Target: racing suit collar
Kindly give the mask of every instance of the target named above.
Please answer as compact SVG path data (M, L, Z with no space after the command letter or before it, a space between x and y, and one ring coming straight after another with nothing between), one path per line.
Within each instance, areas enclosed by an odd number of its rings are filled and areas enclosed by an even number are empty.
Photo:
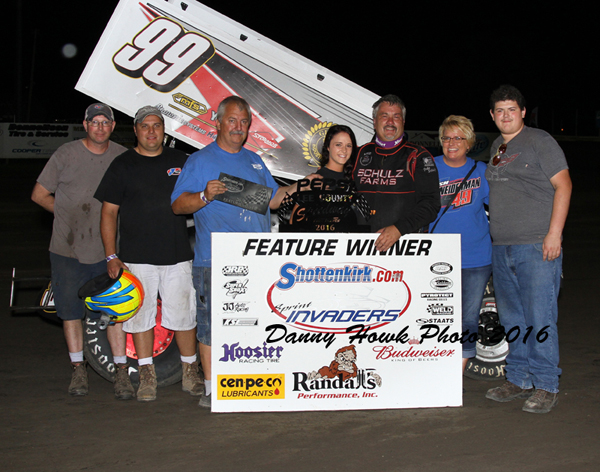
M382 140L377 136L375 136L375 144L379 147L386 149L390 149L396 147L402 143L405 139L406 137L406 133L402 133L404 134L399 138L395 140L391 141L386 141Z

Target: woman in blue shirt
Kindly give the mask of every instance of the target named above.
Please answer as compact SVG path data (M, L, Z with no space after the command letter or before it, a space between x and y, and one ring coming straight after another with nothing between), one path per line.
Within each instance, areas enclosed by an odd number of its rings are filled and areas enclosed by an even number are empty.
M463 344L463 372L469 358L476 356L476 341L480 310L486 285L491 275L491 257L492 247L487 216L483 205L489 203L489 188L485 176L486 165L482 162L476 162L466 155L474 144L476 137L471 121L463 116L451 115L445 119L439 129L439 137L443 150L443 155L434 158L439 173L441 204L441 208L437 218L430 226L430 232L441 233L461 233L462 267L462 329L466 340ZM457 195L456 190L472 169Z

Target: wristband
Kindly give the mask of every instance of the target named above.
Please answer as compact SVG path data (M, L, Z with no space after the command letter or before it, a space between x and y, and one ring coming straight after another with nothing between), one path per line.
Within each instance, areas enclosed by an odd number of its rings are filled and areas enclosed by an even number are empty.
M202 201L206 204L209 204L210 202L206 197L204 191L201 191L200 193L200 197Z
M111 254L113 255L110 255L106 257L106 261L107 263L112 260L115 259L116 259L119 257L115 254Z

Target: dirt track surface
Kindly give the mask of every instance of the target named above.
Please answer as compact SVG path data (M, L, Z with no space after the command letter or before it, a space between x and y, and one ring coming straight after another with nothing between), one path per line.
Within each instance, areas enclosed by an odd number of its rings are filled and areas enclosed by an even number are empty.
M71 372L61 327L31 313L12 314L8 309L11 269L16 265L21 275L47 274L50 268L47 255L51 218L27 200L42 162L2 163L2 171L0 290L0 315L2 319L2 341L0 345L0 463L5 471L149 471L168 470L245 471L303 471L326 470L355 471L482 471L597 471L600 458L598 439L600 432L600 322L595 301L599 288L598 256L599 194L596 183L600 162L597 145L564 146L570 163L575 189L571 211L565 232L564 285L559 302L559 327L562 375L558 407L545 416L521 412L522 400L501 404L485 399L486 389L500 384L464 379L464 406L460 408L292 413L214 414L197 407L197 400L182 392L180 384L160 389L155 403L119 402L113 398L112 386L89 368L90 395L74 399L66 394Z

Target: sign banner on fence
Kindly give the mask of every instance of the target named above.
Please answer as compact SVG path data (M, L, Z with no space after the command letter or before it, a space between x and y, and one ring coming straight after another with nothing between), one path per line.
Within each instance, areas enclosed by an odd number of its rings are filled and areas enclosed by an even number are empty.
M3 158L49 158L59 146L68 142L85 137L86 133L82 124L50 123L0 123L0 156Z
M284 233L217 233L212 236L212 352L213 391L212 412L252 411L284 411L437 407L462 405L461 282L460 235L409 234L403 237L384 255L376 251L374 245L377 235Z

